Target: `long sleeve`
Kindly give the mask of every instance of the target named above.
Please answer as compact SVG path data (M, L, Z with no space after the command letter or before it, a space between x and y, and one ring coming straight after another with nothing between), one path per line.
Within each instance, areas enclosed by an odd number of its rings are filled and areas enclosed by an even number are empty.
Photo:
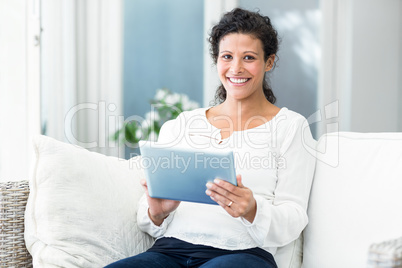
M146 195L144 194L141 198L139 202L139 206L137 214L137 222L139 227L142 231L147 233L153 237L158 238L164 235L169 224L173 219L174 215L175 212L172 212L163 222L160 226L155 225L149 217L148 212L148 205Z
M315 165L315 156L309 150L305 149L309 146L314 146L315 142L311 135L308 125L303 117L298 117L286 130L286 135L281 144L279 150L279 157L277 157L277 183L274 193L274 198L270 200L258 195L255 195L257 206L257 214L252 224L244 219L242 221L251 236L259 246L266 247L278 247L283 246L298 238L298 237L308 222L308 218L306 213L309 195L312 182Z
M137 223L139 227L142 231L147 233L153 237L158 238L164 235L169 224L173 219L175 211L170 214L163 222L160 226L156 226L149 217L148 210L149 207L145 193L139 201L139 205L137 213ZM169 146L171 142L174 142L176 133L175 133L177 121L176 120L172 120L167 122L162 126L159 137L158 141Z

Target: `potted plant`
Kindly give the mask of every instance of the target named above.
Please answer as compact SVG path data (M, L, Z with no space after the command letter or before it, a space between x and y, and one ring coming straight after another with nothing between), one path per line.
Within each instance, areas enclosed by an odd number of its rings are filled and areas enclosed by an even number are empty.
M148 140L157 141L161 127L166 121L177 118L178 115L183 111L187 111L195 109L199 107L198 103L189 99L189 97L185 94L174 93L167 89L158 89L153 99L150 101L151 105L151 111L147 112L141 122L139 121L137 115L134 120L127 119L121 128L113 135L113 139L123 142L130 147L137 147L138 142L141 140Z

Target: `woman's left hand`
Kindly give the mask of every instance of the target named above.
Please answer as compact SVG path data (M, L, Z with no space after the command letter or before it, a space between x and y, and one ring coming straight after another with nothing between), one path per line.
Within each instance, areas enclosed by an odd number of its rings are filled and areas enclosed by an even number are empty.
M206 194L211 197L211 199L215 201L229 213L233 217L242 217L251 223L253 222L256 214L256 202L253 195L252 191L246 187L242 184L241 175L237 175L237 182L238 186L235 186L232 184L223 180L215 179L213 183L208 181L207 186Z

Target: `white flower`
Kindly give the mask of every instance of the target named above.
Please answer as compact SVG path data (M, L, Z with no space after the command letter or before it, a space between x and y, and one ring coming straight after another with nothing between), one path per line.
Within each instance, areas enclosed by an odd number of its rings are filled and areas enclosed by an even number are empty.
M199 104L196 102L189 100L190 99L186 96L187 97L182 99L185 101L182 101L182 107L184 111L192 110L198 108L199 108Z
M190 101L189 97L185 94L181 94L181 100L183 104L188 103Z
M139 140L141 139L143 135L142 130L141 128L140 128L136 130L135 134L135 138Z
M154 109L153 108L150 112L146 113L145 117L147 121L151 123L152 122L159 121L160 119L159 113Z
M166 97L165 102L168 104L176 104L180 102L180 94L176 93L172 93L174 94L170 94Z
M159 101L165 98L165 97L168 93L167 89L158 89L155 95L155 100L158 100Z
M181 98L182 108L185 112L186 111L190 109L190 101L187 95L183 94Z
M141 122L140 127L142 130L147 129L150 127L151 123L149 120L145 119Z

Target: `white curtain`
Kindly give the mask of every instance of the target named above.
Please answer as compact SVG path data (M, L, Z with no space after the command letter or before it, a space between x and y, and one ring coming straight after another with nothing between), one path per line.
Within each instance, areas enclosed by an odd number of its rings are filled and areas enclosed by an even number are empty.
M42 0L42 97L43 101L42 120L46 135L68 142L76 144L91 150L109 155L120 156L124 155L121 147L110 139L110 135L114 133L123 120L122 93L122 75L123 25L122 0L105 0L101 1L93 0Z
M0 181L14 181L29 178L29 171L33 157L33 149L31 141L33 136L40 133L40 77L39 73L40 67L40 51L39 40L40 32L39 1L31 0L15 0L11 1L0 1Z

